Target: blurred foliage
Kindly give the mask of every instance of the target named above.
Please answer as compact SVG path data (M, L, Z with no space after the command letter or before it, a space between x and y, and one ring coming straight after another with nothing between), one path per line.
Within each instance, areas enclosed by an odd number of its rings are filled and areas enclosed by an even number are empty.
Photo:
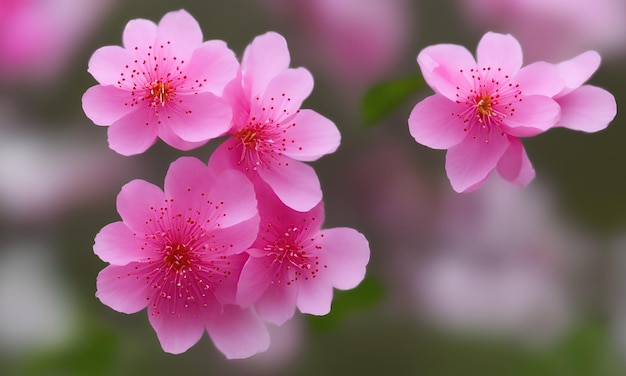
M425 86L425 82L421 74L396 80L383 82L375 85L368 90L363 97L361 105L362 117L365 126L371 126L388 116L414 96L419 90Z

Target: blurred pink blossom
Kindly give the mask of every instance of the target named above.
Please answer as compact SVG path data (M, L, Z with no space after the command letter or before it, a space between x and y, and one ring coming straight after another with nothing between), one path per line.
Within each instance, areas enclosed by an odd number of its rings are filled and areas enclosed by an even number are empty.
M523 190L511 190L499 179L490 179L482 190L468 195L451 197L440 222L439 240L419 266L413 277L419 304L419 309L428 322L451 330L479 334L511 336L532 341L553 339L563 332L575 315L577 284L583 282L585 274L583 267L587 252L592 248L591 241L556 214L551 195L541 186L534 185Z
M267 349L269 345L269 336L266 328L251 310L242 310L236 303L235 297L238 277L248 255L241 253L253 243L258 231L259 219L253 186L241 173L230 170L217 175L210 172L203 163L193 157L183 157L172 163L166 175L164 191L144 180L134 180L124 186L117 198L117 208L122 220L105 226L95 237L94 251L103 261L111 263L97 277L97 296L103 303L120 312L135 313L147 307L149 319L165 351L172 353L184 352L198 341L206 330L218 349L229 358L245 358Z
M157 25L151 21L143 19L134 19L127 23L123 36L123 46L106 46L95 51L89 62L89 71L99 84L88 89L83 98L83 108L87 116L97 125L109 126L108 132L109 146L119 154L130 155L142 153L156 142L157 136L173 147L183 150L195 148L228 131L233 113L226 102L219 98L226 83L235 77L238 65L235 55L223 41L214 40L205 42L198 22L185 10L167 13Z
M0 81L41 85L54 80L71 61L76 54L82 42L104 21L104 17L118 0L94 0L87 2L80 0L0 0Z
M522 48L513 36L488 32L478 43L476 60L462 45L440 44L427 47L419 53L417 60L426 81L436 93L418 103L411 112L408 122L411 134L418 143L436 149L448 149L446 156L446 172L454 190L458 192L468 192L479 188L495 168L502 178L516 185L525 186L534 178L535 172L519 138L533 136L543 132L555 125L560 117L560 106L551 98L562 91L564 84L555 65L538 62L522 68Z
M297 307L301 312L316 315L324 315L330 312L333 291L333 287L344 290L354 288L363 280L370 253L367 239L354 229L346 228L320 229L324 219L323 202L307 212L297 212L284 205L269 188L257 189L261 222L258 238L247 252L251 255L243 268L238 286L237 301L244 307L254 305L256 311L262 319L280 325L292 317Z
M301 161L313 161L336 150L340 143L340 133L332 121L312 110L299 108L313 90L313 78L306 68L289 68L290 56L286 40L277 33L269 32L255 38L245 50L242 59L240 76L226 87L223 97L230 102L233 109L233 118L230 138L220 145L210 158L209 165L220 170L237 169L243 172L256 184L269 184L280 200L293 209L307 212L321 201L322 193L318 177L313 168Z
M396 69L399 61L408 44L413 31L416 18L409 1L405 0L274 0L263 2L279 20L286 22L295 32L294 37L297 41L296 47L301 46L298 51L316 66L321 66L338 85L358 89L363 89Z
M95 142L86 132L73 130L61 131L51 134L36 130L43 127L61 129L60 124L39 124L35 121L29 120L9 109L10 104L1 103L0 136L0 215L1 219L14 223L26 223L38 226L48 226L56 222L60 216L87 203L96 201L114 190L138 168L138 161L122 160L120 156L112 155L106 146Z
M465 19L481 31L492 30L514 33L526 48L527 56L534 60L555 60L563 59L589 49L598 50L607 55L623 55L626 50L626 23L624 19L626 12L626 1L622 0L460 0L459 5L466 12Z

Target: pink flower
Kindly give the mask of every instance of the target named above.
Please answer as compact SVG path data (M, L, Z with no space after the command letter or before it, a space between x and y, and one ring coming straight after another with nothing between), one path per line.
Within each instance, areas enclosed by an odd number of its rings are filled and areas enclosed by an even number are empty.
M322 200L322 194L318 178L312 167L301 162L315 160L326 154L334 152L340 143L340 133L333 122L314 111L300 108L303 101L313 90L313 78L306 68L289 68L290 56L285 39L277 33L269 32L256 38L246 49L242 58L240 78L235 80L225 88L224 97L231 102L233 109L232 137L224 142L212 155L209 165L222 169L234 168L244 172L255 183L265 181L286 205L298 211L310 210Z
M98 274L96 296L105 304L118 311L129 314L148 308L149 319L165 351L172 353L184 352L199 340L205 329L217 347L229 358L243 358L267 349L269 342L267 330L256 315L235 305L236 284L242 267L247 258L242 252L252 244L258 232L259 219L253 187L240 172L227 171L218 176L209 172L206 166L195 158L183 157L172 163L166 175L164 190L142 180L134 180L124 186L117 199L117 208L123 220L106 225L95 238L94 252L104 261L111 264Z
M558 94L554 98L561 107L561 117L556 126L558 126L585 132L595 132L606 128L616 115L617 107L614 96L604 89L590 85L582 85L598 69L601 59L600 55L594 51L588 51L557 65L559 72L565 83L564 89Z
M522 48L512 36L487 32L478 45L476 61L464 47L458 45L442 44L426 47L418 56L417 60L426 81L436 93L420 102L415 106L408 120L410 132L417 142L435 149L448 149L446 157L446 170L454 191L467 192L479 188L495 168L504 180L523 187L534 178L534 171L519 137L534 136L556 125L560 115L559 105L551 98L563 89L564 85L556 66L542 62L538 62L522 68Z
M237 300L243 307L254 305L256 311L263 320L280 325L292 317L297 306L302 313L321 315L329 314L334 287L342 290L354 288L363 280L370 253L368 242L362 234L351 228L337 228L320 230L324 217L322 202L307 212L298 212L286 207L266 186L257 188L261 224L258 237L248 252L251 256L243 268L238 286Z
M204 42L200 27L196 20L184 10L166 13L157 26L151 21L140 19L131 20L126 26L123 36L124 47L108 46L98 49L90 59L88 70L100 84L87 90L83 97L83 108L87 116L97 125L110 125L108 132L109 144L112 149L123 155L131 155L141 153L154 144L158 136L171 146L184 150L189 150L225 133L230 125L232 111L220 96L226 83L235 77L238 64L234 54L224 42L215 40Z
M80 0L0 0L0 81L18 85L36 85L38 92L48 89L47 85L53 84L66 67L71 64L83 43L101 24L116 4L117 0L95 0L87 2Z

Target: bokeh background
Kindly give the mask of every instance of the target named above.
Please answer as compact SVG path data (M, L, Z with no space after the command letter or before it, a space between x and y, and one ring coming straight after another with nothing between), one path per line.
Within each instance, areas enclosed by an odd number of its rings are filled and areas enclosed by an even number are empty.
M476 193L454 194L444 174L444 153L416 144L407 131L407 117L413 105L432 92L420 82L415 56L423 47L436 43L458 43L473 51L485 31L511 32L523 45L526 63L541 60L558 62L593 48L601 53L604 62L590 82L615 94L619 110L626 107L626 0L233 0L229 1L67 0L0 0L0 375L131 375L156 374L249 375L385 375L618 375L626 373L626 151L626 121L620 113L606 130L590 135L558 128L523 142L538 174L533 184L521 190L493 178ZM143 155L122 157L107 148L105 127L94 126L81 111L81 95L96 83L86 70L90 55L101 45L120 45L123 27L132 18L160 19L167 11L185 8L200 22L206 39L223 39L239 56L254 37L271 29L282 33L290 45L293 66L305 66L313 73L317 86L305 105L334 120L343 135L340 150L312 164L319 173L326 204L326 227L348 226L365 233L371 244L371 259L365 281L355 290L336 293L331 314L322 318L298 314L282 327L271 327L272 343L268 352L245 360L227 361L206 336L183 355L164 354L144 312L126 316L103 305L94 297L96 274L106 265L92 253L93 237L105 225L118 219L114 200L121 186L136 177L161 185L169 163L183 155L194 155L206 161L219 140L191 152L178 152L160 142ZM363 107L363 96L380 82L394 82L391 99L376 95Z

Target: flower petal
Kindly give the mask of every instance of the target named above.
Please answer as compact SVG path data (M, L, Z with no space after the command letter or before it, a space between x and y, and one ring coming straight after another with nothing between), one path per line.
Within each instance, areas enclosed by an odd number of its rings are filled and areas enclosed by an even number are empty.
M520 140L516 138L513 137L509 138L510 144L508 148L502 156L497 165L497 172L501 177L517 186L523 187L529 184L535 177L535 171Z
M328 264L327 272L334 287L342 290L351 289L357 286L364 278L370 255L370 251L368 242L364 235L351 228L334 228L321 231L321 236L317 238L319 247L321 245L320 259Z
M153 46L156 39L157 31L157 25L152 21L144 19L133 19L127 23L123 32L123 44L124 48L138 56L146 56L149 46Z
M151 310L150 309L149 320L156 333L164 351L173 354L179 354L184 352L199 341L204 331L204 318L201 311L195 305L186 304L185 299L178 299L174 296L170 300L159 296L156 299L156 308Z
M171 127L167 126L168 127L160 127L158 130L158 137L162 139L165 143L174 148L182 151L186 151L190 150L195 149L206 144L210 140L206 140L197 142L192 142L183 140L182 138L175 134Z
M185 72L188 77L192 77L199 80L202 84L203 91L207 90L217 95L221 95L227 83L235 78L239 65L234 52L228 48L225 42L217 40L211 40L204 43L194 51Z
M524 95L543 95L551 97L559 93L564 87L564 83L562 79L559 75L559 71L555 65L544 62L537 62L526 66L520 70L514 79L523 91Z
M159 45L168 46L169 50L167 52L168 56L176 56L180 59L186 59L190 57L194 50L202 44L203 40L203 35L199 23L186 10L181 10L169 12L163 16L158 25L155 43L155 50Z
M128 70L126 66L132 65L133 58L129 52L120 46L105 46L96 50L91 57L88 64L88 71L101 85L115 85L118 87L123 87L120 81L122 76L120 75Z
M321 278L323 275L319 275L314 279L302 280L298 281L299 289L297 299L297 306L300 312L315 315L327 315L330 311L333 294L333 288L328 282Z
M89 119L93 121L96 125L105 126L110 125L135 109L128 104L131 94L127 91L114 86L108 86L96 85L88 89L84 94L82 98L82 106L85 113Z
M285 283L271 284L266 290L262 297L255 303L255 309L258 315L265 321L278 325L282 325L288 320L292 318L295 313L297 296L299 291L298 284L285 285Z
M179 210L185 212L189 210L198 210L207 206L208 208L206 195L216 182L212 178L209 173L207 166L201 161L194 157L181 157L170 164L164 180L164 191L166 196L175 198L174 207Z
M509 142L506 136L502 136L499 132L484 132L476 137L467 137L464 141L448 150L446 157L446 168L447 174L453 188L457 192L468 192L479 187L478 183L485 180L486 178L496 166L498 161L504 153L508 147Z
M243 72L243 83L248 97L259 95L264 91L271 79L278 75L279 73L288 68L290 61L290 56L286 40L280 34L273 32L269 32L255 38L245 50L242 59L241 68Z
M124 185L117 197L117 209L123 221L132 231L142 235L145 233L147 226L146 222L153 218L158 218L160 212L159 208L163 207L165 200L165 196L159 187L143 180L136 179Z
M322 198L322 193L319 181L314 169L310 166L285 156L277 156L271 165L266 168L259 168L258 171L260 177L268 184L284 204L295 210L304 212L309 210L319 203Z
M265 251L256 249L251 252L257 251L260 255L257 257L252 256L248 258L241 272L237 288L237 303L245 309L255 303L264 293L272 280L278 265L271 262L272 260Z
M131 263L124 266L111 265L102 270L98 275L96 281L97 290L96 297L104 304L119 312L130 314L138 312L147 306L152 293L148 288L144 275L155 268L149 265L149 270L145 270L145 265L141 263Z
M157 126L153 121L148 109L136 109L118 120L111 125L108 130L108 142L111 149L122 155L129 156L139 154L145 151L156 142L158 130Z
M458 92L457 86L469 87L471 80L469 74L469 70L476 67L476 62L474 58L468 50L462 46L451 44L440 44L427 47L418 54L417 60L425 80L432 89L453 101L456 100L456 95Z
M266 327L262 322L250 309L244 310L236 306L229 305L224 307L224 313L219 316L210 318L206 323L206 328L214 344L228 359L237 359L246 358L260 352L266 351L269 346L269 334Z
M172 106L166 106L160 112L160 117L163 127L171 127L174 133L185 141L194 142L203 142L218 137L228 131L232 117L232 111L227 102L223 99L209 92L203 92L192 95L178 95L175 101L170 102Z
M270 119L276 122L296 114L303 102L310 94L313 88L313 78L309 71L304 68L298 68L294 69L287 69L281 72L271 79L259 100L253 99L251 113L262 115L258 118Z
M589 50L569 60L559 63L557 67L562 78L565 82L566 89L560 94L563 95L579 87L593 75L598 68L601 62L601 56L595 51Z
M447 149L460 143L468 135L466 125L462 119L457 116L458 106L443 96L438 94L426 98L418 103L413 109L408 120L410 133L415 139L419 143L434 149Z
M557 126L564 127L575 130L587 132L596 132L606 128L611 121L615 118L617 111L617 107L615 99L613 95L604 89L589 85L585 85L578 88L566 95L556 99L557 103L561 106L561 117L558 122Z
M494 69L500 68L510 76L514 76L521 69L523 62L523 57L521 45L514 37L508 34L500 34L492 32L487 32L481 39L477 48L477 62L480 67L490 67Z
M312 110L304 109L299 112L289 123L287 131L284 135L285 139L285 155L301 161L313 161L319 159L321 156L335 152L339 146L341 137L336 125L332 121Z
M215 225L221 228L225 228L236 225L244 221L254 218L258 216L257 202L256 197L252 183L239 171L231 170L227 170L217 177L207 193L205 199L211 203L214 214L210 217Z
M519 100L515 105L515 112L503 120L504 124L510 128L507 133L517 137L526 137L535 135L543 132L554 126L560 117L560 106L551 98L545 96L535 95L525 96Z
M150 256L147 250L142 250L144 243L141 239L136 237L136 234L132 232L124 222L117 222L111 223L104 227L95 237L94 252L97 255L104 261L116 265L125 265L131 262L143 261Z

